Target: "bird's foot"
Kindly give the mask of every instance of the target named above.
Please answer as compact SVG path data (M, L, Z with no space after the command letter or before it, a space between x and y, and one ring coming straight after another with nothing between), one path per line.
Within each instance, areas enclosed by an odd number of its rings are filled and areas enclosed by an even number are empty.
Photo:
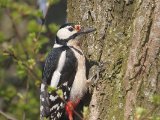
M104 67L104 63L103 62L99 62L98 67L97 65L97 69L94 74L95 75L92 75L87 81L88 86L89 85L96 84L97 82L100 78L100 73L105 70Z

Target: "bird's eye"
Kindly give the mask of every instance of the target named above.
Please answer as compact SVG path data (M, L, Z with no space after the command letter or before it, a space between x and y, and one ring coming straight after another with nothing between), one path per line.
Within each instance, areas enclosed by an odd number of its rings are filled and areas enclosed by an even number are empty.
M72 32L74 30L73 27L71 27L69 28L67 29Z

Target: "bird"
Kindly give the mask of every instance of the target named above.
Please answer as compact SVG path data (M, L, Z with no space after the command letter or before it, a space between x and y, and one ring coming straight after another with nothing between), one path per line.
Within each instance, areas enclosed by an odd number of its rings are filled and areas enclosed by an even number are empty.
M87 28L81 26L81 25L73 23L66 23L60 27L56 34L55 41L53 47L46 58L43 71L42 74L42 80L40 90L40 117L41 119L45 118L49 118L51 120L61 120L62 117L64 113L66 114L67 118L67 119L72 120L74 119L73 114L74 116L74 110L79 103L80 101L87 91L87 84L89 81L86 76L86 58L81 48L81 44L83 40L81 39L84 34L87 34L92 32L96 30L97 29L89 27ZM59 93L56 91L61 91L61 94L57 94ZM49 88L51 88L54 90L49 90Z

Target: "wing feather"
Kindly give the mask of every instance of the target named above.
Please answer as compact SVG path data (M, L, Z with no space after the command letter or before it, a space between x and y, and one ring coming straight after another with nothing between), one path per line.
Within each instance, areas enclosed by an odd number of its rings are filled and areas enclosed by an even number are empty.
M68 47L66 46L62 46L64 47L56 48L52 49L47 58L46 57L45 65L42 76L41 93L40 101L41 105L41 117L49 117L49 118L54 120L54 119L58 120L64 113L64 109L65 103L64 101L68 101L71 88L71 87L73 83L77 68L77 61L72 50ZM62 70L60 74L61 74L60 79L58 84L57 89L61 89L63 92L63 99L56 95L58 94L55 92L49 93L47 89L48 87L49 85L50 87L52 76L56 69L58 64L59 58L62 52L65 51L66 49L66 56L65 63ZM42 89L43 87L43 91Z

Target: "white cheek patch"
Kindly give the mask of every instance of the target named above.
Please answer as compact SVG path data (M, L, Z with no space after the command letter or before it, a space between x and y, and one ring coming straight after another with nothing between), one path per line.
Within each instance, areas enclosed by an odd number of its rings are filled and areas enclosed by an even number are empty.
M71 26L66 26L68 27L62 28L57 32L57 36L58 38L64 40L62 39L67 39L68 38L76 33L76 31L74 29L72 32L67 29Z

